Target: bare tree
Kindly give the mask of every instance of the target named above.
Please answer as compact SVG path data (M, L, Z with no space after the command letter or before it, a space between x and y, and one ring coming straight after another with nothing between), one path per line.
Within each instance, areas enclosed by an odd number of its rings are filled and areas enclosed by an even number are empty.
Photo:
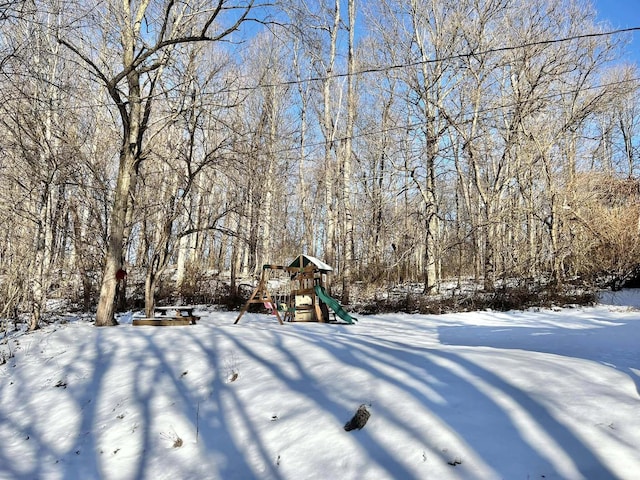
M16 224L16 232L21 237L22 255L29 259L29 292L24 294L30 304L30 316L29 329L38 328L40 319L45 310L55 271L67 233L65 224L68 200L67 182L71 169L71 160L78 150L78 143L74 137L75 121L68 112L63 112L61 106L69 97L69 85L58 79L68 77L68 65L52 32L61 15L61 4L53 1L48 12L43 14L33 11L31 15L16 19L12 33L14 40L25 45L28 38L31 45L29 53L23 50L12 67L21 73L19 82L17 76L8 75L4 90L2 125L6 134L4 145L13 164L6 174L14 183L13 192L21 200L10 207L22 221Z
M320 203L323 207L319 213L323 227L322 253L328 263L335 264L337 257L337 231L339 224L338 199L337 195L339 186L338 169L338 144L343 92L336 75L338 67L338 41L340 37L342 17L341 12L341 4L340 0L328 1L323 0L314 4L302 2L295 8L289 8L288 13L292 20L294 35L300 38L300 50L309 60L310 67L309 74L318 78L311 85L314 94L313 105L321 136L320 140L323 145L323 157L320 169L322 172L318 181L322 191ZM299 68L302 62L297 62ZM309 169L305 173L309 175ZM321 252L311 252L317 254Z
M285 255L293 253L285 241L289 222L287 218L288 192L292 187L289 157L293 145L293 135L290 118L287 112L291 101L286 72L290 70L287 58L288 50L275 32L267 32L256 37L247 50L244 65L246 78L260 85L248 94L242 109L243 113L244 131L249 132L247 140L250 144L250 165L245 166L251 180L251 190L252 233L255 263L250 265L253 275L259 274L264 263L285 260Z
M614 72L612 84L619 87L613 100L612 117L614 131L620 139L616 153L620 158L618 169L625 170L629 179L635 178L640 158L640 144L638 140L640 133L640 102L637 95L640 88L637 84L639 70L637 66L626 66L620 73Z
M356 12L355 0L348 0L348 38L346 120L343 149L341 153L342 187L341 204L343 212L344 224L343 228L344 244L343 250L344 254L344 262L342 272L342 301L345 305L350 303L350 285L352 280L355 258L353 206L352 193L354 180L352 176L353 168L353 140L356 117L357 100L356 95L356 79L355 75L356 67L355 46Z
M169 0L159 5L152 5L149 0L127 1L122 2L108 1L99 8L83 13L94 19L93 32L77 32L83 34L89 33L89 39L99 34L103 39L117 38L120 44L119 50L121 67L114 70L88 47L79 36L69 29L60 31L59 42L71 50L106 89L119 114L122 128L122 140L118 171L109 225L109 239L96 319L96 326L114 325L114 300L117 282L116 273L122 266L128 212L140 165L144 160L147 146L145 136L148 129L157 87L164 68L172 57L178 53L177 46L201 42L216 42L228 37L242 25L251 9L253 2L234 2L227 0L217 0L212 9L200 7L196 2L176 2ZM236 15L231 20L225 19L225 15ZM115 16L116 25L110 24Z
M444 154L442 149L444 137L449 125L445 111L447 98L451 95L457 80L458 63L450 60L460 45L459 33L463 12L467 6L457 3L447 3L434 0L398 0L383 3L382 13L390 18L386 23L391 29L396 39L395 43L387 43L392 48L401 49L401 59L408 67L398 71L399 77L406 86L405 103L407 123L411 124L408 129L414 138L406 144L412 151L411 159L405 164L411 183L422 201L423 232L421 268L426 293L436 289L439 281L440 215L438 208L438 190L437 179L442 172L439 166Z

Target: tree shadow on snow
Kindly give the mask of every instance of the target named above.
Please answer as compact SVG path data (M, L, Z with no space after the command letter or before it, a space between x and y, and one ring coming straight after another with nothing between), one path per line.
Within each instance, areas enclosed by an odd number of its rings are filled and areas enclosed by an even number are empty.
M276 459L278 451L264 426L256 425L256 399L247 399L227 377L235 362L242 364L239 381L245 381L243 369L267 369L274 385L283 387L283 406L292 394L322 416L324 422L357 444L376 472L385 472L389 478L424 478L430 465L416 465L417 452L398 454L368 425L358 432L343 432L342 427L360 403L373 402L371 423L382 417L445 464L448 459L442 437L434 437L433 432L448 429L502 478L514 478L523 473L509 470L516 462L503 462L499 446L506 444L528 464L534 464L550 478L562 476L553 463L530 443L506 409L471 378L479 378L526 411L549 436L557 440L568 456L581 461L575 466L585 478L616 478L587 446L530 395L477 364L449 350L418 347L401 339L392 340L351 327L325 325L221 326L203 319L199 325L169 330L127 326L99 330L74 362L62 366L63 377L72 379L62 393L81 417L73 424L73 439L63 452L51 444L41 420L34 418L20 423L10 415L12 410L0 407L0 421L22 435L28 435L40 457L28 470L18 468L0 444L0 476L19 479L45 478L49 472L60 472L65 479L103 478L148 479L164 464L191 478L201 478L206 467L209 478L232 479L264 478L279 479L285 476ZM617 339L621 327L630 344L639 331L630 324L594 330L512 329L502 333L490 327L441 327L439 331L442 344L527 349L608 362L598 349L609 328ZM125 463L107 435L108 427L121 434L130 428L135 451ZM175 431L189 444L179 448L196 450L186 455L153 437L173 425L179 425ZM28 399L31 394L29 380L16 378L11 398ZM340 378L328 384L325 367L309 364L308 358L324 358L328 367L340 368ZM633 358L618 354L608 359L630 375L637 366ZM471 461L455 467L455 474L478 479ZM391 389L422 411L413 412L387 394ZM426 426L423 418L437 417L442 425ZM301 431L302 414L291 426ZM372 384L369 391L360 391L363 382ZM549 345L547 332L559 340ZM0 384L0 396L10 386ZM128 466L125 471L117 471L119 464ZM124 338L130 345L120 350ZM54 466L43 464L60 458ZM188 463L199 458L201 466ZM489 425L483 415L498 424ZM270 412L264 406L266 423ZM573 334L582 334L580 343Z
M518 463L512 458L506 459L503 447L507 445L509 455L521 455L524 463L532 464L548 478L563 478L553 464L530 444L507 411L491 396L482 391L461 372L469 373L474 377L483 378L515 402L543 427L548 435L559 440L565 451L573 458L578 458L583 463L575 467L588 478L616 478L579 439L555 419L544 407L525 392L507 383L489 371L456 354L435 349L416 348L397 341L375 342L356 339L348 342L347 354L343 359L355 366L371 369L377 378L394 385L410 395L452 429L502 478L517 478L528 472L510 471L509 467ZM378 404L375 409L385 408L387 415L410 432L435 452L441 452L445 445L437 443L425 432L416 431L412 421L412 413L395 404L382 406ZM418 379L423 371L423 383L429 387L431 394L425 394L425 388L418 388L419 383L400 381L402 372L409 373L413 379ZM377 357L382 365L394 367L397 372L391 375L380 369L372 368L371 357ZM468 473L472 477L477 477L471 469Z
M315 404L314 409L324 412L332 419L331 424L335 427L336 431L344 433L343 425L353 413L353 405L341 402L319 385L316 378L309 371L306 365L302 364L301 360L309 350L298 350L291 346L287 346L283 340L292 335L299 338L303 338L309 349L315 348L324 349L325 343L321 341L312 340L313 337L305 337L287 330L291 326L284 326L272 335L265 331L267 338L263 339L279 354L277 360L269 356L269 352L259 352L253 349L242 340L241 336L233 335L239 330L227 331L221 328L218 332L226 337L231 348L245 358L248 358L269 369L276 379L285 385L283 392L296 394ZM358 432L360 440L365 444L371 462L378 465L382 469L394 474L398 478L410 479L415 478L399 460L395 458L365 430ZM339 452L334 452L334 459L338 462L340 457ZM283 395L282 401L283 405L291 400ZM260 437L256 433L252 438L259 443ZM306 453L311 459L316 452L311 451ZM238 398L238 406L242 402ZM320 478L322 472L317 472Z
M293 392L315 403L316 408L333 418L336 429L340 429L359 402L373 401L373 422L376 415L389 420L395 429L400 429L417 444L421 444L444 463L451 461L452 452L446 449L452 445L432 437L430 427L416 422L416 418L428 412L436 416L458 436L501 478L514 478L529 472L510 470L519 463L510 458L505 462L504 446L508 445L509 454L521 455L525 464L532 465L549 478L561 478L562 474L545 454L530 444L521 428L496 400L468 379L468 374L481 377L515 402L533 418L539 419L539 425L550 437L558 439L566 453L579 459L576 469L589 478L616 478L581 441L543 407L525 392L505 382L490 372L455 354L434 349L419 348L399 341L391 341L358 334L357 329L338 330L337 326L326 326L326 331L319 336L316 326L312 335L305 336L304 326L295 328L287 326L272 334L266 334L264 341L278 354L263 350L256 352L236 332L219 330L240 354L268 368L285 385L284 392ZM371 462L387 473L390 478L422 478L421 468L428 474L428 465L418 467L410 458L418 456L409 452L393 453L366 427L352 438L359 443ZM376 385L371 391L363 392L320 384L313 370L300 361L306 355L332 357L340 365L350 366L345 376L365 371ZM419 404L424 412L413 411L395 400L390 404L388 395L377 398L376 390L394 388L403 392L402 398L409 396L412 405ZM470 461L456 467L456 473L471 478L478 478Z
M616 369L628 375L634 383L640 397L640 377L636 371L640 371L640 351L638 347L638 338L640 338L640 321L620 321L613 324L609 318L594 318L593 328L564 328L557 325L546 327L490 326L443 326L438 328L440 342L445 345L485 347L540 352L593 361Z
M226 383L223 372L224 359L220 357L222 349L218 348L216 336L204 335L203 329L197 327L176 327L174 336L157 336L158 328L134 329L137 338L143 337L144 343L130 360L135 366L134 398L128 403L138 405L141 413L142 453L132 479L153 478L153 465L159 456L174 457L168 462L166 473L174 471L189 478L201 478L240 479L255 478L258 474L252 468L247 458L246 450L233 436L233 426L229 424L228 405L235 409L241 409L241 405L233 400L233 392ZM158 446L157 438L151 436L160 434L166 431L168 444L174 440L173 436L191 444L189 448L197 449L197 454L181 458L178 450L187 446L174 448ZM193 386L194 371L198 366L207 371L206 386ZM159 416L168 413L177 418L173 423L168 417L160 426ZM158 404L158 398L164 399L166 405ZM192 464L194 458L201 460ZM179 421L180 427L173 425ZM269 478L279 478L276 474Z
M61 366L58 372L53 369L45 384L34 384L16 363L29 363L27 356L41 357L45 369L56 363L57 352L46 351L46 347L36 343L28 336L22 338L23 343L31 344L24 356L14 360L10 366L14 371L10 381L0 383L0 398L6 399L0 407L0 422L10 434L2 439L0 446L0 478L9 478L13 480L25 479L65 478L65 480L100 478L101 474L94 433L96 406L92 392L101 384L103 375L110 368L110 357L106 355L98 334L94 342L88 342L80 348L77 362ZM7 450L23 454L10 457ZM62 437L54 437L52 431L62 432ZM69 425L66 430L60 428L61 422ZM12 398L14 402L8 402L8 398Z

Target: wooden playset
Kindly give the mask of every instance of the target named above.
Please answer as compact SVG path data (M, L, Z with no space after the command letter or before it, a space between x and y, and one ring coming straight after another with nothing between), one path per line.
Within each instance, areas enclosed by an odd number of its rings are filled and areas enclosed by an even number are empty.
M340 305L336 300L329 296L325 288L327 275L333 271L331 267L318 259L307 255L299 255L289 266L267 264L263 266L260 279L251 296L240 312L234 323L238 323L240 319L248 310L252 304L261 304L269 311L275 315L279 323L288 322L330 322L329 308L343 320L347 323L352 323L357 320L350 316ZM286 274L286 278L270 279L272 272L281 272Z

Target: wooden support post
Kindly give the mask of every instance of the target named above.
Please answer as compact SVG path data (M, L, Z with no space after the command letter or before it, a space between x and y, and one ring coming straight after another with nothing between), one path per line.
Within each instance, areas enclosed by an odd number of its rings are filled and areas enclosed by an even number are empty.
M319 322L323 323L326 321L325 320L320 307L319 300L316 296L314 299L315 314L316 316L316 321Z
M260 280L249 299L239 313L239 314L234 323L237 324L242 316L246 313L251 304L256 303L264 304L266 302L270 303L274 308L275 313L280 325L284 324L280 316L276 305L267 288L265 278L265 271L272 267L268 265L265 265L262 271Z

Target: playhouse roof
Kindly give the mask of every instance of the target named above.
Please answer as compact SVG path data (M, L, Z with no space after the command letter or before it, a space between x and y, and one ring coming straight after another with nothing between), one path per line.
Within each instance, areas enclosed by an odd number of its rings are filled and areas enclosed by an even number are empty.
M324 271L329 272L333 270L331 266L314 257L302 254L298 256L289 266L295 268L303 268L309 265L310 263L316 266L320 271Z

